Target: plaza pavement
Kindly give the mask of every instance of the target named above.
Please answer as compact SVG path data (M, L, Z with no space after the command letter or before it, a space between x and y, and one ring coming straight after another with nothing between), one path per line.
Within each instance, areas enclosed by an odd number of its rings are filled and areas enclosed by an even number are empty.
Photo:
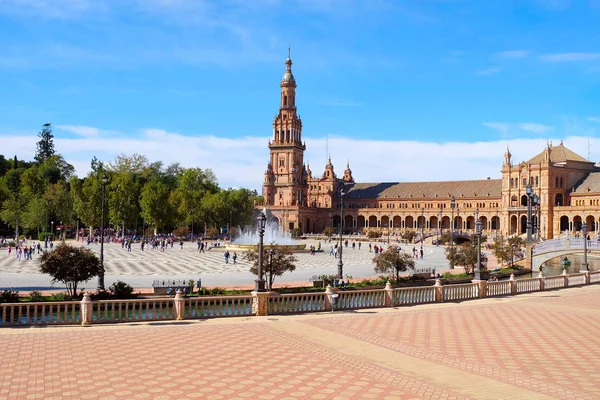
M5 399L228 399L482 399L600 399L600 346L595 342L600 328L600 284L510 297L408 307L288 316L242 317L174 322L156 322L113 325L0 329L0 398Z
M134 245L131 252L122 249L120 245L109 243L104 246L104 258L107 285L118 280L124 281L136 288L150 288L154 280L181 279L189 280L201 278L203 286L239 287L253 283L255 276L249 272L250 263L244 260L242 253L238 253L237 265L231 261L225 265L223 250L210 250L200 254L194 243L185 243L183 250L177 245L164 251L148 249L141 251L138 245ZM19 288L23 290L42 290L63 289L61 284L52 284L50 276L39 274L39 255L35 255L33 260L17 261L14 253L8 256L6 249L0 249L0 289L9 288ZM329 243L322 241L322 246L325 251L314 255L307 253L295 253L298 259L296 272L288 273L276 279L276 284L288 282L308 282L313 275L329 275L337 273L337 259L329 254ZM356 278L365 278L375 276L372 260L375 254L368 251L368 242L363 242L361 249L345 248L343 252L344 273ZM448 269L448 263L445 258L444 247L425 245L424 250L424 260L416 260L416 268L431 267L440 272ZM95 288L96 282L93 280L80 286L87 289ZM402 250L411 251L414 244L400 244ZM84 246L99 254L100 245ZM307 246L319 244L314 240L306 240Z

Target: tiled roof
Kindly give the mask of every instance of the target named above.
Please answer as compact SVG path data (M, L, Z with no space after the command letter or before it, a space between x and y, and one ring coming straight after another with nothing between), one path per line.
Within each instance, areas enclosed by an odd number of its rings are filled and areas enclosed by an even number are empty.
M433 199L437 198L447 200L453 195L457 199L479 197L485 198L490 197L501 197L502 183L502 179L489 179L485 180L446 181L432 182L411 182L369 183L357 183L351 186L345 198L354 199L423 199Z
M550 146L550 161L553 163L569 161L585 162L590 163L592 162L579 155L564 146L562 141L559 146ZM546 150L545 150L540 153L534 157L530 159L527 163L532 164L539 164L545 160L544 154Z
M600 193L600 172L591 172L583 181L574 187L575 193L579 194L596 193Z

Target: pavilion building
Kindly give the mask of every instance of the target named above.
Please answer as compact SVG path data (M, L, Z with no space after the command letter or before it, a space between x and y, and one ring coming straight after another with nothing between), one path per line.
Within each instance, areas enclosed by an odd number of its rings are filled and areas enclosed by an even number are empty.
M281 92L279 111L273 120L273 135L268 144L270 156L264 176L263 191L264 204L259 205L268 209L270 217L286 232L298 227L303 233L322 233L327 225L338 229L341 222L344 233L364 233L369 230L380 230L383 234L399 235L405 230L423 230L428 233L448 232L453 222L454 230L466 233L474 232L477 217L482 221L484 234L525 234L527 224L527 186L531 185L533 192L541 199L532 212L532 223L541 238L550 239L565 232L572 233L580 231L584 223L593 235L598 231L600 215L600 169L594 163L568 149L562 142L557 146L548 143L542 152L525 162L513 164L511 153L507 147L499 179L428 182L388 182L356 183L348 163L342 175L338 177L330 158L321 174L314 174L304 162L305 144L302 140L302 122L296 108L296 82L292 72L292 61L288 54L285 72L280 84ZM343 218L340 213L342 191L343 195Z

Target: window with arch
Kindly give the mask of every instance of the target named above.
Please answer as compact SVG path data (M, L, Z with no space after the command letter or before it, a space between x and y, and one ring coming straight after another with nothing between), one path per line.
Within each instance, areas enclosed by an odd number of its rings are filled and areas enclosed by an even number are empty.
M555 177L555 187L558 188L559 186L559 177Z
M539 178L537 175L535 178L535 186L538 187L539 187Z
M560 188L563 188L563 177L560 177Z
M523 178L523 187L526 187L527 185L527 178Z

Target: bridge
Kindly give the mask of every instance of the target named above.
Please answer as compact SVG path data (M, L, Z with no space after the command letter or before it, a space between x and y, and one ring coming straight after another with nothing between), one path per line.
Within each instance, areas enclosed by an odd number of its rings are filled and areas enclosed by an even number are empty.
M574 238L560 238L547 240L534 245L532 248L532 270L536 271L545 262L554 258L561 257L561 258L570 254L582 254L584 246L584 237L576 237ZM593 253L600 256L600 240L588 240L587 243L588 254Z

